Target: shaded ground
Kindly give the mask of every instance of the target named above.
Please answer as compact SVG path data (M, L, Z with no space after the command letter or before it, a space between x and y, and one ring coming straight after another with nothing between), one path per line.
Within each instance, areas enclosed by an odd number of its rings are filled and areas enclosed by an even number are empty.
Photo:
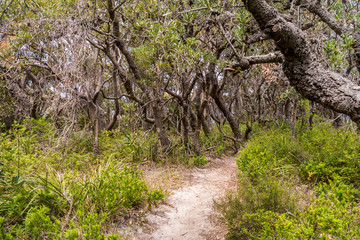
M223 159L215 159L209 160L209 164L202 168L197 168L185 171L184 175L181 179L182 183L181 187L171 191L171 194L165 203L146 215L147 225L138 229L133 239L146 240L189 239L193 240L200 239L224 239L226 232L225 227L217 220L216 213L212 208L213 200L217 199L236 186L236 167L235 158L225 158Z

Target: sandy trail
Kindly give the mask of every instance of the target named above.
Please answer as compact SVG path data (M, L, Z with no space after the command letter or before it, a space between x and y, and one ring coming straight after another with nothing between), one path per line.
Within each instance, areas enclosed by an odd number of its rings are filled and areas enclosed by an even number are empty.
M149 224L147 232L140 228L133 239L158 240L187 239L191 240L204 239L224 239L226 232L225 227L220 224L216 219L216 214L212 208L214 199L217 199L225 194L228 190L233 189L236 185L236 167L235 158L226 158L222 159L215 159L209 160L209 164L202 168L196 168L186 173L182 187L172 191L170 196L165 203L146 215Z

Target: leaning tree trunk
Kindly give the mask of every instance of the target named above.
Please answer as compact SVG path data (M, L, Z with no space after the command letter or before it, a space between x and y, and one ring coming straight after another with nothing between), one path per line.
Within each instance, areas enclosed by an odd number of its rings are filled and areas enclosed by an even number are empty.
M169 139L164 125L162 121L162 113L160 107L161 101L155 97L153 93L151 88L147 86L143 83L139 68L136 63L134 58L131 52L127 46L125 42L121 37L120 30L120 26L118 18L116 14L116 9L113 5L113 0L107 0L107 10L111 21L113 25L113 33L115 44L120 51L124 56L126 60L134 78L136 83L147 98L148 101L153 101L153 105L152 108L154 116L154 123L156 128L156 132L160 140L161 145L164 152L166 152L169 150L171 143Z
M216 104L220 110L224 115L229 124L232 131L236 139L241 139L241 133L239 129L238 125L233 116L231 112L227 109L223 100L219 95L213 95L213 94L211 95L214 100Z
M219 88L216 77L215 70L215 64L210 62L208 71L206 75L207 82L210 83L211 87L210 95L214 100L216 104L225 117L228 122L233 133L236 139L241 139L241 135L238 124L237 123L233 116L233 115L226 106L223 99L222 98L219 93Z
M312 52L310 46L304 33L294 24L285 20L274 7L270 6L265 0L243 0L246 7L256 20L262 30L271 37L284 56L283 69L291 84L301 95L308 99L321 104L335 111L346 114L359 126L360 122L360 86L356 84L349 79L337 73L328 70L323 67L320 62Z

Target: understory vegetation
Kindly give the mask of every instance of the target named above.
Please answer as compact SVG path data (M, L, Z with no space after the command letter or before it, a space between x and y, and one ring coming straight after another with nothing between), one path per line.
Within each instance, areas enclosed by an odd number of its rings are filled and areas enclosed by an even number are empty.
M332 128L330 124L318 123L310 129L298 131L296 138L292 138L290 132L286 125L279 128L271 127L261 129L241 152L237 158L237 165L239 169L239 181L237 193L227 196L225 200L218 204L227 223L229 231L226 239L360 239L360 190L360 148L359 139L356 133Z
M120 224L127 224L163 199L165 193L160 189L147 184L142 177L142 171L137 168L143 164L154 163L161 165L170 163L183 164L189 167L206 165L206 154L218 156L228 152L230 143L215 127L209 135L201 134L202 155L187 155L182 146L180 140L173 139L172 152L165 155L159 150L159 142L154 132L117 130L110 132L104 131L100 136L99 154L94 155L92 135L81 131L74 133L69 137L63 139L57 132L51 122L45 119L25 119L22 124L14 123L11 129L1 132L0 145L0 213L0 239L123 239L120 230ZM222 202L216 204L222 212L229 231L226 239L356 239L360 237L360 190L360 146L358 136L355 132L337 129L317 119L311 127L298 123L295 135L291 132L291 127L285 123L264 125L255 123L251 139L244 146L237 158L237 165L239 169L237 194L228 195ZM230 131L228 124L222 127L226 133Z
M143 213L164 199L164 193L161 188L156 188L146 183L142 176L142 172L138 167L149 163L161 165L166 164L183 164L189 167L206 165L206 154L220 155L227 150L227 142L221 134L215 129L211 135L206 136L201 133L202 155L190 155L181 147L181 143L177 144L175 138L171 153L164 155L159 149L159 144L156 135L152 132L120 130L109 132L104 131L100 136L99 154L94 155L93 146L93 137L91 133L84 131L75 132L69 137L64 138L58 135L56 129L50 121L43 118L38 120L26 119L20 124L15 122L9 130L2 131L0 141L0 239L122 239L121 224L125 225L132 221L136 221ZM226 125L224 131L230 131Z
M97 158L93 158L91 138L83 133L75 133L68 143L61 143L51 124L43 120L26 120L23 125L15 124L10 132L1 133L0 144L0 157L1 161L0 180L0 239L120 239L120 235L116 232L117 224L125 221L134 213L140 213L164 198L164 194L161 189L154 189L146 184L141 177L141 171L135 167L134 162L145 159L150 152L148 148L141 145L145 143L144 138L132 138L125 134L121 138L117 135L115 148L109 148L106 144L114 139L107 134L103 135L102 155ZM135 143L131 141L142 141L142 143Z

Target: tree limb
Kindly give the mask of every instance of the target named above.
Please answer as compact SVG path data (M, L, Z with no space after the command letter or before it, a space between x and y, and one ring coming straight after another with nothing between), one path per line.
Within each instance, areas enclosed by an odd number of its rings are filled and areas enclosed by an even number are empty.
M253 16L263 31L271 37L284 56L284 60L283 69L291 84L301 95L308 99L321 104L326 107L338 112L346 114L356 123L360 124L360 86L339 74L328 70L323 67L320 62L312 52L310 45L304 33L297 26L281 17L275 8L271 6L264 0L243 0L248 10Z

